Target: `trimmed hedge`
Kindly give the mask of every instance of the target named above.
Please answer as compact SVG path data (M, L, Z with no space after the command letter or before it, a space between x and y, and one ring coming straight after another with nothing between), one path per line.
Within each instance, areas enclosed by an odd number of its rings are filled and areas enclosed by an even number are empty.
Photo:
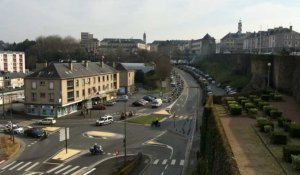
M283 159L287 162L291 163L292 161L291 155L294 154L292 155L296 155L300 154L300 145L290 144L283 147Z
M229 105L229 110L231 115L241 115L242 114L242 110L241 106L240 106L236 104L233 104Z
M291 123L292 121L292 120L287 118L281 117L279 118L278 118L277 122L278 120L278 127L284 128L282 127L284 127L284 123Z
M291 155L292 160L292 164L293 168L297 169L295 170L300 170L300 155Z
M267 125L269 125L273 128L271 130L275 129L274 128L274 125L272 121L271 121L266 118L262 117L258 117L256 120L257 122L257 126L258 126L260 131L263 132L265 132L265 128L263 128Z
M252 100L254 104L258 106L259 102L263 102L260 98L256 98Z
M251 108L255 108L255 105L252 103L248 103L250 102L244 104L244 108L248 109Z
M234 100L232 101L227 101L227 105L234 104L238 104L238 102Z
M270 116L270 111L276 109L271 106L265 106L263 107L263 111L266 115Z
M246 103L250 103L250 100L241 100L240 104L244 107Z
M258 99L260 98L256 95L249 95L250 100L253 101L254 99Z
M257 105L259 108L259 109L263 110L264 105L265 106L269 106L271 105L267 102L263 101L259 101Z
M282 117L282 112L277 110L278 109L275 109L270 111L270 116L273 118L278 118Z
M263 94L262 96L261 94L261 99L265 101L269 101L270 99L270 95L268 94Z
M233 97L225 97L225 101L235 101L235 98Z
M237 100L240 104L242 100L249 100L247 98L243 96L239 96L238 98L237 96Z
M274 144L279 144L286 145L287 143L287 138L288 138L286 133L284 132L278 131L276 131L272 133L271 138L271 142Z
M298 124L290 124L289 131L290 136L294 138L300 138L300 125Z

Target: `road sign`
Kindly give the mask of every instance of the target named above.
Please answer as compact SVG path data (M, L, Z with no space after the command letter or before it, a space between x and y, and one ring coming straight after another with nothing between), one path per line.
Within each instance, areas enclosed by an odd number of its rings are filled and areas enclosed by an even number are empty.
M166 88L166 83L167 85L166 81L161 81L161 86L164 88Z
M92 107L92 100L88 100L87 102L86 100L86 109L91 109Z
M63 141L70 138L69 133L69 128L61 128L60 130L59 137L59 141Z

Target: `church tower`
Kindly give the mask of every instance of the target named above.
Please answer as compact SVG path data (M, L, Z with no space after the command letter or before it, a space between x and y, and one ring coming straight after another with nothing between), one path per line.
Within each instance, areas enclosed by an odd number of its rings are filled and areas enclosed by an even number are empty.
M146 45L146 33L144 32L143 36L143 40L145 43Z
M239 20L238 27L238 33L242 33L242 22L243 21Z

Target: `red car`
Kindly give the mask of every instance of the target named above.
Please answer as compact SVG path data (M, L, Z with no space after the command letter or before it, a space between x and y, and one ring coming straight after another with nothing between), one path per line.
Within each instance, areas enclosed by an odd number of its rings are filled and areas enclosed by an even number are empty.
M91 108L94 110L105 110L106 108L107 107L102 104L98 104L96 105L95 105Z

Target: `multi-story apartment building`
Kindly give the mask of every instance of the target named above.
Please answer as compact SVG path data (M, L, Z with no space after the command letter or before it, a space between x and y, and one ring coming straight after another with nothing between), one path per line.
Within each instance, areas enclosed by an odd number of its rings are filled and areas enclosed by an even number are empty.
M0 89L4 89L6 88L11 89L20 88L24 86L24 80L25 74L21 72L0 72Z
M229 33L222 38L220 42L220 53L239 53L243 52L243 47L244 39L246 38L247 34L248 33L242 33L242 24L241 19L238 24L238 32L234 33Z
M134 54L139 50L145 50L147 49L147 45L143 40L139 39L129 39L111 38L105 38L100 42L100 46L99 50L100 54L105 55L125 56L132 55L130 54ZM146 39L145 35L144 34L144 39L145 41Z
M130 63L120 63L118 64L117 64L116 68L119 72L120 76L120 88L119 92L123 94L132 93L134 91L135 87L135 70L125 65L132 64Z
M195 40L191 40L190 48L189 49L192 54L200 55L204 55L215 54L216 50L216 46L215 39L208 34L207 34L201 39Z
M256 33L256 32L250 34L244 39L243 46L244 52L248 53L269 54L277 54L285 50L285 51L290 52L299 52L300 50L300 33L293 31L292 26L289 27L291 28L286 28L280 27L272 29L268 29L267 31L260 31Z
M96 53L99 46L99 40L95 38L93 38L93 34L91 34L87 32L81 32L81 41L80 43L81 47L85 48L87 52Z
M119 87L119 72L102 62L93 62L75 63L71 62L69 63L53 63L46 67L26 77L25 78L25 101L26 113L30 115L61 117L75 112L81 109L89 108L94 100L99 102L109 100L115 97Z
M20 72L25 73L25 54L24 52L6 51L0 51L0 69L1 71L10 72Z

